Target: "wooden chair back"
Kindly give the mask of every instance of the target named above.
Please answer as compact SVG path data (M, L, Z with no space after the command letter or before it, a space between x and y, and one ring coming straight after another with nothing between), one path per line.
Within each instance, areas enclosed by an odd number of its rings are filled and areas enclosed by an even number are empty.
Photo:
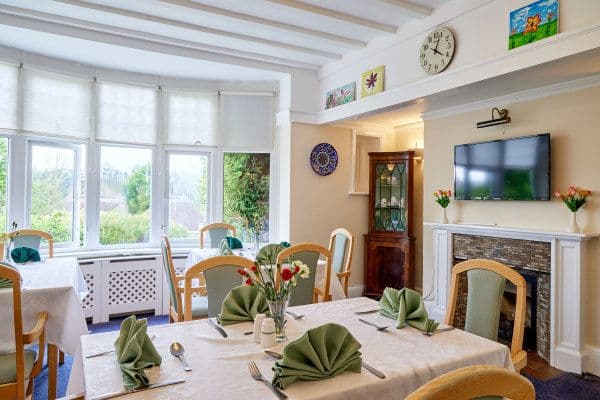
M527 353L522 349L526 311L526 280L514 269L496 261L484 259L472 259L457 264L452 268L451 289L448 305L445 318L445 324L450 325L454 325L454 320L457 302L459 279L459 275L470 270L480 269L490 271L500 275L512 283L516 288L516 295L515 316L511 347L511 357L516 370L518 371L524 367L527 363Z
M332 267L341 283L346 297L348 296L348 287L351 270L354 242L354 237L349 231L343 228L336 228L330 235L329 249L332 254ZM336 246L343 245L342 250ZM340 236L346 239L344 240L340 240Z
M324 302L331 301L330 286L332 264L332 254L330 250L319 245L310 243L303 243L292 246L281 251L277 257L277 264L284 264L291 259L297 259L307 264L310 269L310 277L307 279L299 279L298 284L292 293L292 297L290 300L290 305L299 305L294 300L294 293L301 285L312 284L313 288L312 292L313 298L312 302L315 303L319 302L319 298ZM326 263L326 275L323 287L319 288L314 284L320 256L324 256ZM276 286L281 282L281 277L278 273L276 276ZM303 259L309 259L308 263Z
M12 242L16 241L18 237L24 238L30 236L38 238L41 240L44 239L48 244L48 257L53 259L54 253L54 243L52 235L49 233L44 231L32 229L21 229L23 230L18 230L8 233L8 235ZM0 254L4 254L5 248L4 243L0 242ZM39 244L35 249L39 250ZM16 247L21 247L20 245ZM30 245L26 247L31 247Z
M169 239L167 235L161 235L161 245L163 269L166 277L169 289L169 310L170 322L181 322L183 319L183 308L181 294L183 290L179 285L181 278L177 276L175 271Z
M468 400L486 396L496 396L514 400L535 400L535 390L531 382L519 374L497 366L477 365L454 370L434 379L422 386L406 398L406 400Z
M204 248L204 237L205 233L214 230L223 230L232 232L232 236L236 237L236 228L232 225L221 222L216 223L212 223L201 227L200 232L200 248ZM210 248L214 248L218 247L220 242L224 238L218 238L218 240L214 240L211 236L211 243Z
M18 270L6 263L0 261L0 277L4 279L4 282L10 281L12 285L12 289L1 289L4 290L12 290L13 304L13 319L15 340L16 374L16 382L0 385L0 399L16 399L20 400L24 399L31 394L33 386L32 382L34 377L41 372L45 349L44 330L45 324L47 320L47 313L43 312L38 315L38 321L32 330L28 332L23 333L23 326L21 302L21 277ZM29 376L25 376L25 345L33 343L35 341L39 342L38 357L34 364L31 372ZM24 384L28 381L27 388Z
M243 257L231 255L212 257L201 261L188 268L184 275L184 321L192 321L192 293L199 288L193 286L193 280L198 279L205 281L206 294L208 298L209 317L214 316L225 298L231 289L242 284L242 276L236 273L238 268L242 268L251 269L255 262ZM223 272L224 268L227 276L219 276L219 272ZM216 274L215 279L211 279L212 273Z

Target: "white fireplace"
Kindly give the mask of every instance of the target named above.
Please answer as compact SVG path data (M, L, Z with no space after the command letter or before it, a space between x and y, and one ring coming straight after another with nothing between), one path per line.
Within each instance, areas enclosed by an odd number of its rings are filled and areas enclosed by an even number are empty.
M433 318L443 320L448 299L452 265L454 260L453 249L453 234L461 234L502 238L527 240L550 243L551 274L550 303L550 364L562 370L576 373L593 372L586 365L585 328L586 319L583 317L585 308L584 299L584 286L587 263L598 262L592 255L592 241L598 240L600 234L572 233L478 225L425 223L433 232L433 289L426 301L427 307ZM591 361L592 365L598 361ZM424 287L429 286L424 282Z

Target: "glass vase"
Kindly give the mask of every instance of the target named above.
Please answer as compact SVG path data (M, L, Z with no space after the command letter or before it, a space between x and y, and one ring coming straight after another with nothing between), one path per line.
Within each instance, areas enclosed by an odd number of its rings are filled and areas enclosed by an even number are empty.
M281 299L279 300L272 300L268 301L268 304L271 316L275 323L276 335L276 339L278 342L282 342L286 340L287 336L285 332L285 322L286 310L288 305L289 299Z

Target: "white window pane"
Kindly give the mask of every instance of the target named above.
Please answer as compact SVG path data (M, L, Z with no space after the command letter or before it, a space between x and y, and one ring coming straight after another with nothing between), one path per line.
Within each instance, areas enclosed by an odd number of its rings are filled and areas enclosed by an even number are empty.
M73 223L75 206L77 202L74 183L75 173L75 149L39 144L32 144L31 149L31 212L30 219L32 228L49 232L56 243L67 242L73 242Z
M23 129L27 131L57 134L78 137L89 137L90 133L91 81L70 76L40 71L23 69L23 96L24 102L23 119Z
M166 133L166 142L170 144L198 144L208 146L214 146L218 145L218 135L219 129L218 122L219 118L218 105L218 93L182 92L164 92L164 129Z
M223 209L224 221L236 226L238 236L247 242L253 242L258 232L261 242L269 242L269 202L270 180L270 154L236 153L224 153L224 173L223 180L224 200Z
M8 178L8 168L9 154L8 149L9 139L5 137L0 137L0 230L5 230L7 226L7 208Z
M270 149L272 145L273 127L273 100L271 96L251 95L229 95L225 94L221 96L221 110L223 117L223 146L230 147L265 149Z
M18 68L15 66L0 63L0 129L17 129L17 98L18 76Z
M126 85L101 82L97 84L98 102L97 129L97 138L103 140L136 143L152 144L156 142L156 120L157 116L156 103L156 89L148 87Z
M144 148L120 147L114 146L101 146L100 208L100 241L101 245L120 244L144 243L149 242L151 213L151 168L152 150Z
M208 155L173 153L168 153L169 169L169 237L174 238L199 238L199 226L207 223L208 197Z

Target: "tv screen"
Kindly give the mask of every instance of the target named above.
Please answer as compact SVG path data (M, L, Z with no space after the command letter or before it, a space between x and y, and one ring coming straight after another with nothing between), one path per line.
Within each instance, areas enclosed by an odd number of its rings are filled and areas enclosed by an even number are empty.
M455 198L459 200L550 200L550 133L532 136L460 145L455 146L454 163L454 184Z

